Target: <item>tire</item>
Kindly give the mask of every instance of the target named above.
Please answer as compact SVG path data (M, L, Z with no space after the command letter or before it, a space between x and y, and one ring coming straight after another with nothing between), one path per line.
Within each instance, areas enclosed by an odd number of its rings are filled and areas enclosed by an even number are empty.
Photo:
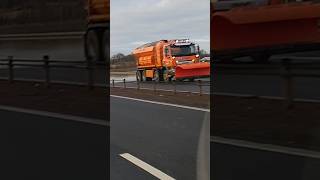
M139 71L141 72L142 82L148 81L148 78L146 78L145 73L145 71Z
M154 76L153 80L156 82L160 82L160 72L158 71L161 71L156 69L154 72Z
M136 75L136 79L138 82L142 82L143 81L142 72L143 71L137 70Z
M105 58L109 52L109 45L108 41L109 37L108 37L108 33L106 33L107 35L104 35L106 30L102 28L90 28L92 29L88 29L85 35L85 54L87 59L90 59L95 62L106 62L105 59L107 58Z
M103 39L103 46L102 51L103 49L103 54L105 62L110 62L110 37L109 30L105 30L104 32Z
M99 51L99 41L97 32L93 29L89 30L88 30L85 36L85 51L86 57L87 59L91 59L93 61L97 61L97 60L99 57L100 52Z

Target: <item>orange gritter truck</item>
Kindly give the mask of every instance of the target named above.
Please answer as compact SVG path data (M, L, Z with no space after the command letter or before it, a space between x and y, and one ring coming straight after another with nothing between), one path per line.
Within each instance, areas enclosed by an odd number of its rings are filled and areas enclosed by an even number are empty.
M320 49L320 4L318 0L308 1L296 0L219 0L212 0L211 3L211 52L214 58L227 60L236 57L249 56L256 61L267 61L271 55L295 52L300 52Z
M179 80L187 79L192 80L198 77L205 77L210 75L210 64L206 62L199 62L199 46L187 39L176 39L174 40L162 40L146 44L139 47L134 50L133 53L136 61L137 69L136 75L137 81L170 81L174 79Z
M110 7L109 0L87 0L87 4L86 8L88 13L87 18L87 25L86 32L84 36L85 43L84 44L85 54L87 59L91 59L98 62L105 62L109 56L109 33L110 11Z

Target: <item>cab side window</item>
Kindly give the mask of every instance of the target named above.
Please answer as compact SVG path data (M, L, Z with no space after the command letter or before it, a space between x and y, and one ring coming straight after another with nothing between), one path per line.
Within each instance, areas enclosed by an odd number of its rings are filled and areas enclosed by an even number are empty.
M169 51L168 47L165 47L165 51L164 49L165 53L165 56L169 56Z

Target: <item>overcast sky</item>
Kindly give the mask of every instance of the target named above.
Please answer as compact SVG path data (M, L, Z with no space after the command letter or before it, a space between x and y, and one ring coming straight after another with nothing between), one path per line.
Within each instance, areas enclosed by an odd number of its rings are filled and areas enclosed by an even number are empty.
M210 17L209 13L210 7L210 0L111 0L111 55L118 53L130 54L133 49L143 44L163 39L188 38L193 41L197 42L200 46L200 48L209 51L210 45Z

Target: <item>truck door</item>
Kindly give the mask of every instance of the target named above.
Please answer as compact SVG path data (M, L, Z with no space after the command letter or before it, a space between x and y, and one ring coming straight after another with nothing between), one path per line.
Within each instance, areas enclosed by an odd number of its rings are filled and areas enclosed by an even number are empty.
M163 64L165 67L172 66L172 59L170 49L168 45L166 46L164 46L164 53Z

